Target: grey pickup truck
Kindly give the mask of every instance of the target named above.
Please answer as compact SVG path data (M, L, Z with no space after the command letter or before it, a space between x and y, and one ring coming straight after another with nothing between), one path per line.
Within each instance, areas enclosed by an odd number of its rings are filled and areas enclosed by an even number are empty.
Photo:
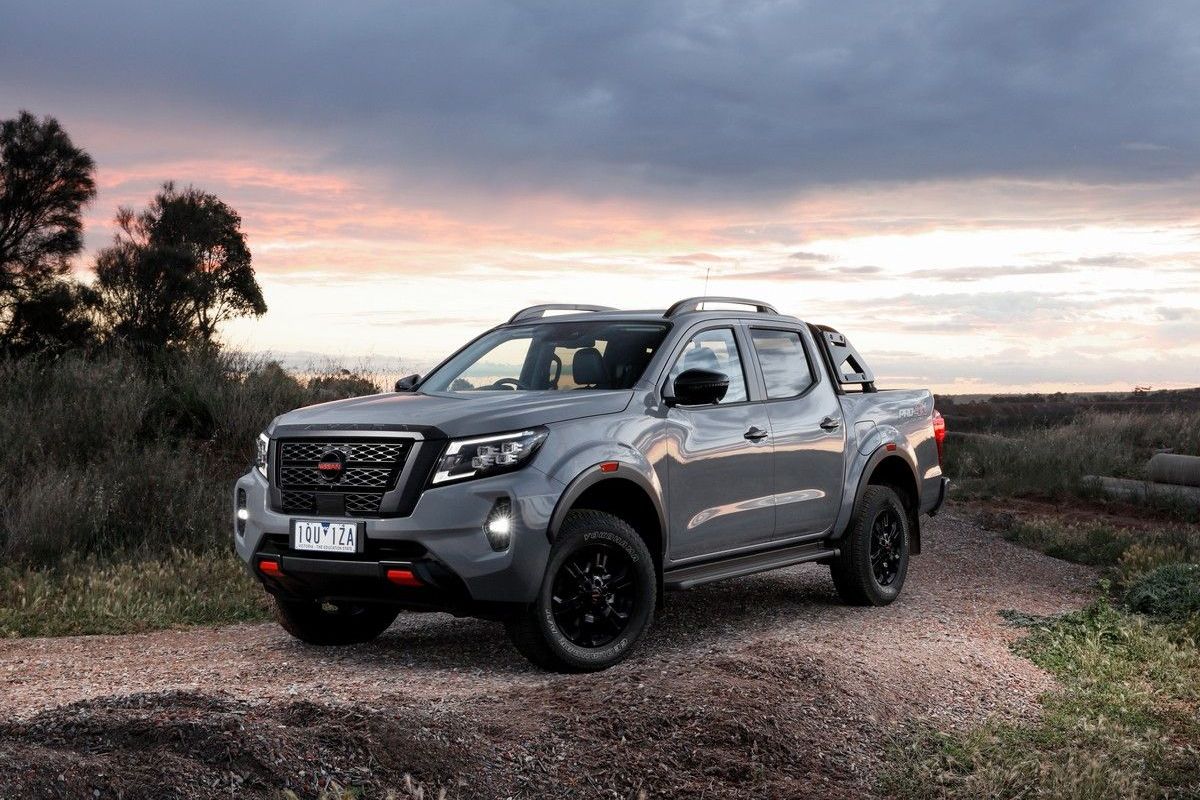
M558 671L598 671L621 661L646 633L666 591L807 562L828 564L837 593L849 604L886 605L899 597L911 556L920 552L922 515L937 513L948 491L941 464L944 427L928 390L878 390L871 370L843 334L779 313L765 302L704 296L682 300L664 311L625 311L593 306L547 305L524 309L453 354L424 377L403 377L392 392L295 409L275 419L258 440L256 463L234 486L236 550L272 597L280 624L308 644L335 645L365 642L387 629L400 610L436 610L502 621L517 649L537 665Z

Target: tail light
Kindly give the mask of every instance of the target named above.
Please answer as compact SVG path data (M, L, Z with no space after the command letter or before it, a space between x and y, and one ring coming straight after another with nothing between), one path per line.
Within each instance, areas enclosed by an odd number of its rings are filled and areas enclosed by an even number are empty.
M932 418L934 438L937 448L939 466L944 462L944 442L946 434L946 423L941 413L935 409Z

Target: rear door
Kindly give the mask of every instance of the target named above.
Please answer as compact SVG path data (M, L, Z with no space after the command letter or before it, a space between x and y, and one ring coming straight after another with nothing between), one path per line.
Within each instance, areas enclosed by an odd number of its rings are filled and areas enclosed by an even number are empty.
M668 454L667 504L670 522L669 559L674 562L718 554L772 538L775 524L773 462L769 420L750 369L748 343L739 325L713 324L691 333L683 346L675 353L666 381L671 383L680 372L696 367L725 373L730 383L726 397L718 404L699 407L676 406L666 409L665 430Z
M762 376L766 410L770 420L775 463L774 484L777 540L823 533L833 528L839 511L844 478L845 434L842 410L832 383L820 368L814 342L809 331L802 326L752 325L748 327L749 339Z

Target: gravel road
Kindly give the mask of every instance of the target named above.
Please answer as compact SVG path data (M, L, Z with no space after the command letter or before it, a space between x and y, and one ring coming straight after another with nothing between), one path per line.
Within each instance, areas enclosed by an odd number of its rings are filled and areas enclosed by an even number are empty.
M839 606L825 567L806 565L670 595L654 632L630 661L597 676L555 676L531 669L508 645L500 626L441 615L403 615L388 633L370 645L324 650L302 646L270 623L134 635L0 641L0 748L0 760L17 766L0 777L0 796L44 785L47 797L99 790L102 796L272 796L284 787L310 797L333 777L381 794L390 786L404 796L403 772L455 796L752 796L860 796L883 768L883 743L907 721L919 720L947 729L974 724L993 714L1015 717L1036 713L1036 696L1053 685L1046 675L1008 650L1019 630L1003 622L1002 609L1047 616L1085 604L1096 577L1090 570L1011 545L976 527L967 513L953 508L925 525L924 554L913 559L902 600L882 610ZM160 765L169 761L174 778L163 783Z

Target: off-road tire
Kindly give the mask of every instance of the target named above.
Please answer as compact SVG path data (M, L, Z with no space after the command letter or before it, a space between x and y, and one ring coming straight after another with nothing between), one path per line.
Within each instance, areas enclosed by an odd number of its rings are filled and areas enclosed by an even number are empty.
M364 643L375 639L389 627L398 615L398 609L385 605L366 604L341 606L335 610L315 601L290 601L273 597L274 616L283 629L296 638L309 644L321 646L338 646Z
M850 526L839 543L840 554L830 565L833 581L840 597L847 604L865 606L882 606L890 604L898 597L905 581L910 553L909 517L899 496L888 486L870 485L856 507ZM897 559L894 578L885 585L881 585L872 563L872 541L875 526L881 515L892 514L899 526Z
M644 541L629 524L614 515L594 510L575 510L568 513L552 548L544 579L536 600L530 607L508 619L505 624L510 639L518 651L538 667L557 672L593 672L603 670L623 660L649 628L655 611L657 584L654 561ZM569 562L573 564L593 553L607 551L619 561L630 581L629 591L623 598L631 603L624 626L611 641L598 646L581 646L570 639L556 620L555 611L563 609L563 598L555 599L554 591L556 578ZM574 580L570 572L563 580Z

